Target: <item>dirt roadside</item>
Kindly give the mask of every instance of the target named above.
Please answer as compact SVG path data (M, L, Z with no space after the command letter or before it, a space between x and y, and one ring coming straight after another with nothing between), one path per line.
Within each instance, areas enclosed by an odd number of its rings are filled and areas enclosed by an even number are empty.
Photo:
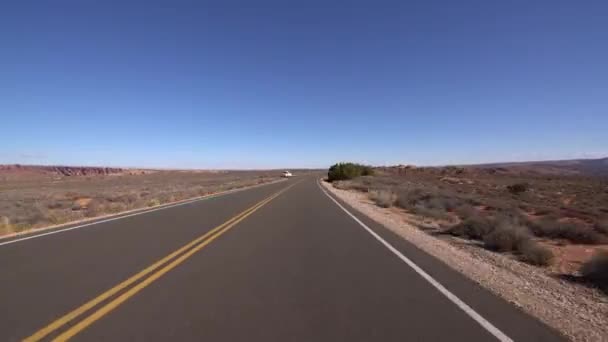
M471 279L549 325L562 333L573 341L608 341L608 298L599 291L551 277L545 270L519 262L502 255L473 246L469 242L455 238L439 238L426 233L407 222L408 217L395 208L381 208L371 203L365 194L352 191L337 189L325 182L321 182L323 187L359 211Z
M284 181L284 179L279 179L257 184L239 187L224 191L209 194L161 204L156 206L133 209L115 213L107 214L85 219L76 220L60 224L37 228L33 228L9 234L0 235L0 242L13 238L62 229L68 227L76 225L83 225L95 222L113 219L118 217L135 215L149 211L152 211L162 209L209 198L246 190L266 185L268 185Z

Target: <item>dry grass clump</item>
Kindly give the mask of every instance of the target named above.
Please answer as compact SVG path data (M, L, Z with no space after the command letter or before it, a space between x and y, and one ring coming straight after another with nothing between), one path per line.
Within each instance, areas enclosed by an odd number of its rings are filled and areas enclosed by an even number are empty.
M127 204L119 202L117 202L111 203L113 202L106 204L106 211L109 213L117 213L128 210L128 208Z
M4 216L1 216L0 219L0 234L7 234L13 232L13 228L8 217Z
M450 218L449 212L453 211L462 204L462 200L444 195L438 191L425 191L424 189L416 188L411 189L401 188L397 194L396 204L400 207L407 210L411 213L426 217L445 220Z
M389 208L390 207L394 204L396 197L394 193L388 190L371 190L368 195L369 197L377 206L385 208Z
M87 217L94 217L99 215L104 212L104 207L100 200L94 199L88 203L86 208L84 214Z
M160 205L161 203L159 199L153 198L154 199L150 199L147 203L147 206L150 207L152 207Z
M363 192L368 192L370 188L366 185L360 182L356 181L352 180L354 181L335 181L332 183L334 187L343 190L351 190Z
M30 216L29 216L24 220L26 224L30 225L34 225L38 223L46 224L50 223L49 216L49 210L45 207L41 205L39 204L41 203L35 203L32 208Z

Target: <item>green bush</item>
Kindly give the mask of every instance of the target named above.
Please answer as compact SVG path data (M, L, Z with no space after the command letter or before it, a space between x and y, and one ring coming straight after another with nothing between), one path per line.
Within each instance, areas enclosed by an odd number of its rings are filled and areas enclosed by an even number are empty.
M373 169L369 166L353 163L338 163L333 165L329 168L328 175L328 181L331 182L338 180L349 180L361 176L366 176L373 175Z

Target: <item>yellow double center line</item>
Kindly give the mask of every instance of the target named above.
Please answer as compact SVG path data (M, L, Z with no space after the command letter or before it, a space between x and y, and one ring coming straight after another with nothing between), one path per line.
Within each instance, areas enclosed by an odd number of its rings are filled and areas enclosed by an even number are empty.
M250 215L297 183L295 183L275 193L220 225L168 255L136 274L91 300L39 330L22 341L29 342L39 341L93 308L149 275L150 276L121 294L85 318L56 337L53 341L65 341L71 338L120 305L150 284L180 264Z

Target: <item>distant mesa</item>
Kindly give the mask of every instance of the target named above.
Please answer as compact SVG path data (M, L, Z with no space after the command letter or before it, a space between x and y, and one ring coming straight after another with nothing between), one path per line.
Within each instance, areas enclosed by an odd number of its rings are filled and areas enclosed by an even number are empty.
M144 173L147 171L135 169L116 168L106 167L93 167L71 166L50 166L30 165L12 164L10 165L0 165L0 173L44 174L48 175L65 176L97 176L104 175L127 174L139 174Z
M417 167L413 165L401 165L375 167L376 170L390 174L405 175L413 172L418 173L438 174L444 176L446 181L454 181L451 177L457 177L461 175L473 175L477 173L502 174L516 174L559 175L564 175L595 176L608 177L608 158L602 158L600 159L586 159L543 161L515 162L484 164L435 167Z

